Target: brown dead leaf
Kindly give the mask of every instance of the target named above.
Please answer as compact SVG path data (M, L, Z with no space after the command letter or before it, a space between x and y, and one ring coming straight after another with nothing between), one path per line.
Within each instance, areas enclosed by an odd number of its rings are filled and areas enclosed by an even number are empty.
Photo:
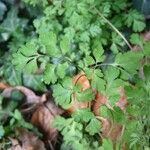
M108 138L115 142L118 140L119 140L119 139L122 134L123 129L124 131L124 127L122 125L118 124L114 124L111 120L101 117L98 116L97 119L99 119L101 121L102 125L102 135L101 133L102 138Z
M21 145L20 147L19 143L17 139L14 139L10 138L11 144L12 142L12 147L7 150L22 150Z
M12 91L17 90L24 94L26 97L26 102L29 104L42 103L46 101L46 94L41 95L43 96L38 96L31 90L23 86L18 86L14 87L11 87L5 88L2 94L4 97L8 98L12 97L11 96Z
M124 129L123 125L118 124L114 123L110 120L106 118L101 117L100 115L101 115L99 111L99 110L102 105L106 105L107 107L113 111L113 107L112 107L108 104L108 100L107 100L106 96L103 95L99 93L97 93L96 96L96 98L94 102L93 103L92 108L94 113L97 117L102 123L102 137L105 138L110 138L112 141L117 142L115 141L119 140L120 136L122 136L122 133ZM125 94L124 88L121 88L120 91L120 98L118 102L117 101L116 106L118 106L121 110L125 111L126 108L128 104L127 97Z
M90 88L90 83L85 74L85 73L82 72L80 73L73 78L73 82L74 84L78 84L81 85L81 90L83 91L89 88ZM90 103L88 102L80 102L77 100L76 99L75 93L74 95L73 95L75 100L74 101L72 106L67 110L70 114L74 112L78 109L85 108L89 107Z
M8 150L46 150L43 142L36 136L31 132L27 131L29 130L23 129L19 129L17 130L19 135L17 138L18 139L14 139L10 138L12 145L12 147Z
M54 121L55 117L62 114L64 111L55 105L53 101L47 101L45 105L39 106L39 107L33 114L31 120L31 122L41 130L44 134L46 138L49 138L47 139L53 142L56 142L57 138L58 132L56 129L51 126L53 121Z
M98 92L96 94L95 100L93 101L92 108L93 111L96 116L99 116L100 114L99 110L102 105L106 105L109 109L113 110L113 108L108 102L108 100L106 96Z
M10 87L8 84L0 82L0 90L3 90Z

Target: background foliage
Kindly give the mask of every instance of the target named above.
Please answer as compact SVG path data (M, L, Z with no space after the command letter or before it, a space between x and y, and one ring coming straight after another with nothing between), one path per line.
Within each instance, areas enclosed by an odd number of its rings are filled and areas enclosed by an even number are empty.
M92 105L94 100L96 101L95 91L107 97L107 101L103 106L98 108L98 114L95 114L93 107L78 108L73 113L62 116L57 116L52 126L59 130L62 136L60 147L65 150L76 149L81 150L85 149L89 150L96 149L104 150L111 149L122 150L125 144L127 149L136 150L140 149L148 150L150 146L150 128L149 130L150 120L149 116L150 112L149 106L150 102L149 88L150 90L150 65L149 61L150 57L150 42L147 42L140 33L149 30L150 1L145 1L133 0L133 2L126 0L71 0L63 0L65 1L55 0L51 1L47 0L36 0L10 1L0 0L0 75L1 83L6 83L12 86L16 86L21 85L29 88L39 94L51 91L56 105L62 107L67 113L70 108L75 106L75 102L87 104L88 102ZM0 137L3 148L9 147L9 141L7 137L14 134L13 129L19 127L26 128L41 137L41 133L30 123L28 117L24 117L19 110L24 102L24 95L18 91L14 91L8 99L4 98L3 93L1 91L0 104L0 124ZM102 138L103 127L103 123L98 117L109 119L113 125L118 124L124 127L123 128L120 138L114 142L110 137ZM73 81L74 77L82 72L91 85L83 91L83 85ZM125 111L116 105L120 97L120 88L124 89L126 98L128 102L128 106ZM134 45L139 47L140 51L134 51Z

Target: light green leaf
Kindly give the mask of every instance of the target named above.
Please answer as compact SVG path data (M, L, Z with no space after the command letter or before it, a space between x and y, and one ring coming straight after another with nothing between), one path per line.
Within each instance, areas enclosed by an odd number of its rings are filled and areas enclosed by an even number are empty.
M14 53L13 56L12 64L15 65L16 69L21 70L19 71L23 70L28 72L26 73L34 73L36 72L38 68L37 63L38 54L37 51L38 48L34 42L34 41L35 40L31 41L22 46L17 52L18 53Z
M120 72L120 70L118 68L110 67L105 71L105 78L106 78L108 83L112 82L114 80L119 76Z
M115 150L113 148L113 144L111 140L109 139L103 139L102 146L103 150Z
M133 33L130 38L130 41L132 44L139 45L142 49L143 45L143 41L144 43L143 39L139 34Z
M39 39L42 45L43 44L46 48L47 53L51 56L55 56L55 57L60 55L61 54L59 49L57 45L57 37L55 33L53 32L45 31L45 30L44 28L42 32L40 32Z
M46 67L44 74L44 82L47 84L53 83L53 84L57 81L57 77L55 73L56 65L51 64L47 64Z
M95 63L94 59L90 56L86 56L84 59L84 62L86 66L89 66L95 64Z
M93 55L95 58L96 62L100 62L104 61L105 57L103 54L104 52L104 50L101 44L100 43L96 49L95 47L93 51Z
M130 74L132 75L136 74L137 70L139 69L141 61L140 63L140 61L143 57L142 53L138 52L134 53L136 52L131 52L132 51L122 54L121 53L117 54L115 61L116 66L122 67L124 69Z
M79 109L75 112L72 114L72 118L73 117L75 121L80 122L89 122L93 117L94 119L94 114L91 112L89 108L84 108L86 109Z
M62 37L62 40L60 42L60 47L63 55L64 54L65 54L70 51L70 40L66 37Z
M92 89L87 89L79 93L76 93L76 97L78 101L83 101L81 102L90 101L94 100L94 96L95 98L94 93Z
M91 119L90 123L86 126L85 130L88 132L89 132L90 135L93 135L100 132L101 126L100 120L99 122L96 118L93 119Z
M57 69L57 75L62 79L65 77L67 68L69 67L68 63L64 63L62 64L58 64L57 67L56 71Z
M147 42L144 46L144 54L148 57L150 57L150 42Z
M143 31L146 26L145 22L137 21L139 20L134 20L133 25L133 29L135 32L139 32Z
M21 121L23 119L21 113L16 109L14 112L13 116L16 120Z
M53 96L56 103L57 104L61 105L62 107L66 109L67 108L69 107L72 101L71 97L73 92L73 86L72 79L70 78L66 78L68 77L64 78L62 84L57 84L53 86Z

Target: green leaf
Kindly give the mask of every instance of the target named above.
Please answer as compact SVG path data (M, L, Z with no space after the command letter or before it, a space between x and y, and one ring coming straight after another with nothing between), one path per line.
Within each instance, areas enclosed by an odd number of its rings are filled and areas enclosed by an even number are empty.
M2 139L5 133L4 127L1 125L0 126L0 139Z
M94 119L94 114L91 112L89 108L84 108L86 109L79 109L75 112L72 114L72 118L73 117L75 121L80 122L89 122L93 117Z
M21 71L17 71L12 64L8 63L10 64L6 65L6 69L4 66L4 76L6 79L6 80L10 85L14 86L18 85L22 85ZM11 77L10 75L11 73Z
M92 24L90 28L90 33L92 36L93 37L94 37L101 33L101 29L98 25L94 25Z
M118 68L110 67L105 71L105 76L104 76L107 83L106 86L105 94L108 96L108 99L111 105L114 106L117 101L118 101L120 97L119 90L120 92L120 87L122 87L127 83L122 80L118 78L120 74L120 70Z
M73 119L69 119L68 121L64 118L60 116L57 116L52 124L52 126L56 128L60 131L66 126L69 124L67 123L71 123Z
M14 112L13 116L16 120L21 121L23 119L21 113L16 109Z
M29 4L34 6L34 7L39 4L43 4L41 5L46 6L48 4L47 0L23 0L24 2L29 3Z
M55 33L54 32L50 32L46 30L45 32L45 29L44 29L40 32L39 37L39 39L42 45L43 44L46 48L46 50L49 55L50 56L54 56L52 57L56 56L55 57L60 55L61 54L59 49L57 45L57 37Z
M84 62L86 66L89 66L95 64L95 63L94 59L90 56L86 56L84 59Z
M46 87L42 80L43 76L41 75L35 75L23 74L23 85L30 88L34 89L36 91L46 91Z
M117 54L115 61L115 65L121 67L130 74L132 75L136 74L138 69L139 69L140 65L140 61L143 57L143 54L139 52L126 52L128 53L120 54L122 53Z
M133 29L135 32L139 32L143 31L145 27L146 27L145 22L141 22L141 21L134 20L133 25Z
M143 39L139 34L133 33L130 38L130 41L132 44L139 45L142 49L143 45L144 40Z
M92 89L87 89L79 93L76 93L76 97L78 101L86 102L94 100L94 96L95 98L94 93Z
M65 77L67 68L69 67L68 63L64 63L62 64L58 64L57 66L57 70L56 68L57 72L57 76L61 78L62 79Z
M119 75L120 74L120 70L118 68L110 67L105 71L105 78L106 78L108 83L110 83L114 81Z
M125 43L122 39L117 33L113 32L112 33L112 40L111 38L112 44L110 48L114 54L117 54L119 51L121 46L122 48L125 44Z
M99 122L98 120L94 118L95 119L91 119L90 123L86 126L85 130L88 132L89 132L90 135L93 135L100 132L101 126L100 120Z
M64 77L62 84L57 84L53 86L53 94L56 104L58 104L62 106L64 108L68 108L70 105L72 101L72 96L71 98L73 91L73 86L72 79L67 77L65 79Z
M135 10L130 10L129 12L125 17L125 23L126 23L128 27L132 27L135 32L139 32L143 31L146 26L144 20L144 16L137 11Z
M60 42L60 47L63 55L64 54L65 54L70 51L70 40L66 37L62 37L62 40Z
M53 84L57 81L57 77L55 73L56 65L51 64L47 64L46 67L44 74L44 82L47 84L53 83Z
M150 42L146 42L146 44L144 46L144 52L145 56L150 57Z
M146 64L143 69L144 75L146 82L150 82L150 66L146 66Z
M102 146L103 149L101 150L115 150L113 148L113 144L111 140L109 139L103 139Z
M127 115L126 117L124 113L119 107L114 107L114 111L112 113L113 118L116 123L125 124L127 117L126 119Z
M2 35L3 32L6 36L2 38L5 40L9 40L8 39L10 35L11 34L16 30L19 25L19 20L17 16L17 10L16 9L12 9L8 12L7 17L3 22L0 27L0 31Z
M99 92L103 92L105 89L105 85L106 83L104 79L103 81L103 74L101 70L99 69L85 68L85 70L84 70L87 77L91 82L91 84L92 88L98 90Z
M37 49L38 48L34 42L34 39L32 42L31 40L28 44L27 42L25 46L24 44L18 51L18 52L13 54L13 58L12 63L15 65L16 69L20 70L24 70L28 72L26 73L34 73L36 72L38 68L37 64L37 60L38 56Z
M104 54L104 50L101 44L98 44L96 47L96 43L95 41L95 46L93 50L93 55L96 61L96 62L100 62L104 61L105 57L103 54Z
M110 118L111 117L110 113L111 113L109 109L108 110L107 106L103 105L100 107L100 115L105 118Z

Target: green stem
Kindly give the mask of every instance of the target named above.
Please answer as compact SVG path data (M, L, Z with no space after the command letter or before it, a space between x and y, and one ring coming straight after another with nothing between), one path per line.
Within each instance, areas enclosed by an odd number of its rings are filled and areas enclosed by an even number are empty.
M121 32L111 23L108 19L103 16L103 13L102 15L96 7L94 7L94 8L99 16L103 18L104 21L105 19L106 23L108 23L115 32L118 33L118 34L124 41L131 50L132 50L132 46L130 44Z

